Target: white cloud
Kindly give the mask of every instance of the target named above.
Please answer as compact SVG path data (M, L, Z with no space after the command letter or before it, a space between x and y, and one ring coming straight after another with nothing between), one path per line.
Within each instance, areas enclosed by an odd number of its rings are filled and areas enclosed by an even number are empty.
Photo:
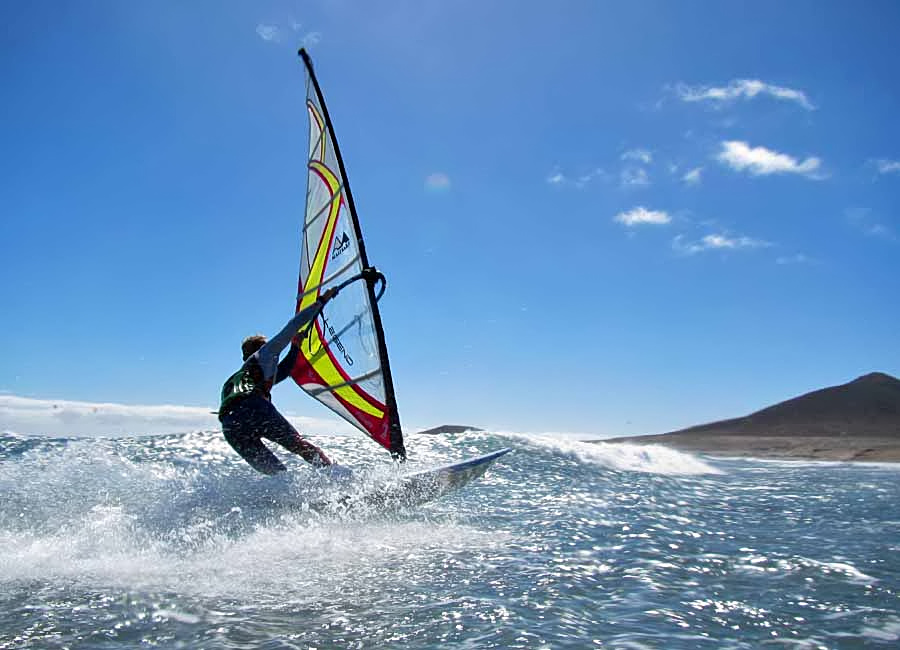
M868 226L865 232L870 235L887 238L889 239L893 239L893 234L891 230L886 226L880 223L876 223Z
M636 167L627 167L621 171L621 184L623 187L630 188L644 187L650 184L649 176L644 168Z
M580 189L597 179L601 179L605 178L605 174L602 169L598 168L580 176L574 182L575 186Z
M578 189L582 189L596 180L602 180L606 178L606 173L600 168L596 168L575 178L571 178L565 175L557 168L545 179L547 183L557 186L570 186Z
M621 154L620 159L628 163L622 170L620 174L620 183L623 188L638 188L648 186L650 183L649 175L646 169L640 165L649 165L653 159L652 153L648 150L640 148L636 148L628 150Z
M301 42L303 47L308 49L314 47L320 43L322 39L321 33L317 32L309 32L302 36Z
M787 256L780 256L776 259L776 263L780 265L795 264L801 264L812 263L812 259L801 253Z
M731 81L728 85L723 87L707 86L691 86L684 84L677 84L674 90L681 100L688 102L709 102L715 104L723 104L733 102L739 99L752 99L760 95L767 95L779 100L794 102L806 109L811 111L815 108L802 91L766 83L759 80L740 79Z
M873 161L876 166L877 171L881 174L900 173L900 161L884 159L878 159Z
M191 432L198 430L215 430L219 428L217 417L206 407L198 407L167 405L127 405L111 403L97 403L63 400L51 400L35 399L0 393L0 430L27 435L108 437ZM349 432L353 429L343 421L302 416L289 418L301 432L319 435Z
M652 162L652 153L649 151L644 149L636 148L624 152L621 156L621 160L629 160L639 162L644 164L648 164Z
M615 221L629 227L641 224L651 224L660 225L669 223L672 219L665 211L659 211L649 210L641 206L639 206L629 211L617 214L614 218Z
M690 185L698 185L701 181L702 167L698 167L689 171L682 176L682 180L685 184Z
M258 24L256 28L256 32L264 41L271 42L280 42L280 31L278 27L274 25L262 24Z
M442 172L435 172L428 175L425 180L425 188L430 191L436 192L440 192L449 190L451 183L448 175Z
M289 17L287 21L288 27L281 27L275 24L259 23L256 28L256 33L265 41L271 43L280 43L286 40L294 43L296 37L286 32L288 28L295 33L299 33L302 29L302 24L296 21L293 17ZM305 48L311 48L315 46L323 39L319 32L311 31L300 36L300 45Z
M550 175L546 179L549 184L556 185L560 185L564 184L567 180L565 176L559 171L555 171Z
M882 223L878 222L870 208L850 208L844 211L848 221L867 235L879 237L891 240L896 239L893 231L887 226Z
M681 253L689 255L711 250L735 250L739 249L765 247L771 244L762 240L758 240L743 236L739 237L730 237L720 234L708 234L698 241L692 242L686 242L681 234L677 236L673 239L672 245L675 250Z
M766 175L782 173L794 173L821 180L822 176L817 174L821 163L820 159L816 157L809 157L801 162L791 156L761 147L751 147L744 141L724 141L720 152L717 156L717 160L737 171L746 171L754 175Z

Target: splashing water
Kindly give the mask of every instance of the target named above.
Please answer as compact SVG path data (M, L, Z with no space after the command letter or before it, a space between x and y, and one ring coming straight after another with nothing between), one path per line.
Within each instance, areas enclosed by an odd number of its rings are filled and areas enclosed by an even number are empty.
M273 478L257 475L234 454L216 431L192 434L108 440L0 436L0 646L122 648L142 644L191 648L252 647L619 647L623 648L894 647L900 642L900 490L896 468L702 459L672 450L483 433L412 437L410 470L452 462L510 445L516 450L496 463L482 480L423 507L343 511L314 508L337 487L284 452L290 472ZM372 444L357 437L327 438L328 452L356 470L355 484L371 485L398 472Z

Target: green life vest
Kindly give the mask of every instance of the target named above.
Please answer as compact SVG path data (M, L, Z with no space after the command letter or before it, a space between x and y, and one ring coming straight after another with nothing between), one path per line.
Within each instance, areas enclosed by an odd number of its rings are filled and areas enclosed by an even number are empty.
M268 399L269 395L265 381L262 381L262 373L257 364L244 366L228 378L224 384L221 393L219 413L224 415L229 404L238 398L248 396L252 394L259 394Z

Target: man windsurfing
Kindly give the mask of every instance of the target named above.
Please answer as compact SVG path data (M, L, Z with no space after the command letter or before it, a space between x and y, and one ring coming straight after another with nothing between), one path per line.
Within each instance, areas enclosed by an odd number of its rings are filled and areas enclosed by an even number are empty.
M285 465L262 443L262 437L275 442L301 457L315 467L332 467L332 474L348 475L350 471L333 463L322 450L304 439L271 402L271 390L273 385L288 377L299 350L299 341L295 340L287 357L279 364L279 355L304 326L315 320L326 303L337 294L337 288L331 288L323 293L313 304L298 312L275 337L269 340L260 335L249 337L242 342L243 366L224 383L218 415L226 441L255 469L263 474L272 475L286 470Z

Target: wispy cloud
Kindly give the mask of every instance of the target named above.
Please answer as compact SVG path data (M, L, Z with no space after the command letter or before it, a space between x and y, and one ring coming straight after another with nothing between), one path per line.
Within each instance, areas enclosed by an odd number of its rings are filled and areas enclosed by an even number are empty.
M879 174L891 174L893 173L900 174L900 161L885 159L875 159L871 161L875 166Z
M112 403L98 403L64 400L35 399L0 393L0 430L28 435L110 437L189 432L199 430L213 430L219 427L218 420L208 407L199 407L168 405L127 405ZM335 432L350 432L351 427L336 419L290 417L301 431L319 435Z
M776 257L776 263L780 265L803 264L809 264L814 263L812 259L804 254L798 252L798 254Z
M442 172L435 172L428 175L425 180L425 189L434 192L444 192L450 190L451 182L449 176Z
M601 168L596 168L586 173L581 175L574 180L574 185L580 189L597 180L602 180L606 178L606 174Z
M546 180L548 184L555 185L562 185L567 182L567 178L558 170L554 170L551 174L549 174Z
M322 38L321 33L313 31L307 33L302 36L301 41L303 47L308 48L313 48L321 42Z
M590 171L575 177L571 177L564 174L556 167L546 178L546 183L559 187L573 187L577 189L583 189L595 181L600 180L604 180L607 176L605 172L600 168L596 168Z
M680 83L675 86L675 93L684 102L706 102L715 105L721 105L733 102L740 99L752 99L761 95L766 95L779 100L793 102L810 111L815 108L803 91L767 83L759 80L741 79L732 81L726 86L721 87L711 86L692 86Z
M845 209L845 215L848 221L866 235L892 240L896 240L897 238L892 229L878 220L870 208L857 207Z
M696 241L689 242L681 235L676 236L672 243L673 249L682 254L691 255L705 251L722 250L733 250L771 246L768 242L743 236L733 238L723 234L709 234Z
M638 148L625 151L621 156L621 159L625 161L633 161L645 164L651 163L653 158L652 154L649 150Z
M641 206L639 206L628 211L620 213L614 216L614 221L622 224L628 227L644 224L648 224L661 225L670 223L671 218L665 211L649 210Z
M281 31L277 26L268 24L261 24L263 23L257 25L256 32L264 41L278 43L281 39Z
M687 185L698 185L701 183L702 177L701 177L703 169L702 167L697 167L692 169L685 173L682 177L682 181Z
M627 167L621 171L620 179L622 187L627 188L638 188L650 185L649 175L646 170L640 167Z
M630 189L642 188L650 185L649 173L642 165L649 165L653 160L653 155L651 151L641 148L635 148L624 151L619 158L626 163L619 176L621 188Z
M821 162L818 157L809 157L801 162L789 155L771 150L764 147L751 147L748 143L741 141L724 141L720 153L716 156L717 160L737 171L746 171L753 175L766 175L786 173L798 174L817 180L825 177L819 173Z
M277 24L267 23L259 23L256 27L256 32L261 39L270 43L277 44L287 40L292 44L296 43L295 38L288 31L298 34L303 31L303 25L295 20L292 16L286 20L287 28ZM317 45L321 41L322 37L320 33L315 31L309 31L299 36L300 45L306 48L311 48Z

